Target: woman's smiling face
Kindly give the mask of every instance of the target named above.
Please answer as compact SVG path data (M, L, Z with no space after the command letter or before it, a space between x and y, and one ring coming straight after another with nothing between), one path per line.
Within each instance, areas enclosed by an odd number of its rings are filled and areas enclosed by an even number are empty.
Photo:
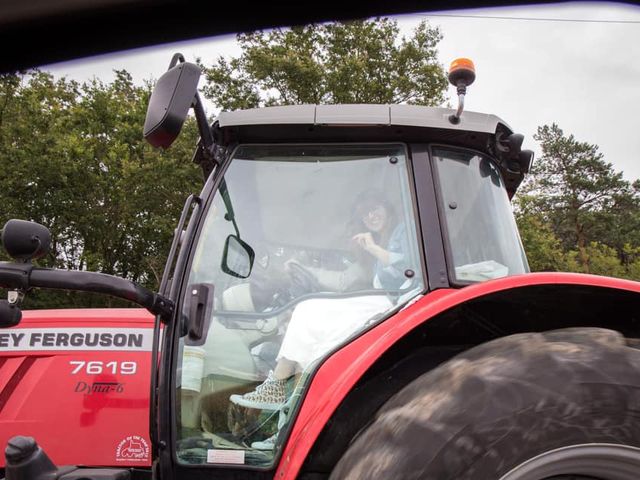
M362 220L366 228L371 231L376 233L380 232L385 228L387 221L387 211L385 207L381 204L371 206L363 215Z

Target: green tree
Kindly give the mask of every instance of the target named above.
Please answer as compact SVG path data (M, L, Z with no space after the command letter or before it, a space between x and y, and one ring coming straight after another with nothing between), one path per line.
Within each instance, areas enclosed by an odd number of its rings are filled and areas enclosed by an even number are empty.
M621 256L624 245L637 237L639 203L638 189L622 178L622 172L616 172L611 164L605 161L597 146L576 140L573 135L566 136L557 124L540 126L534 138L540 142L543 156L534 162L529 179L523 191L529 198L527 208L528 212L550 227L556 238L560 240L564 251L576 250L575 259L580 271L592 272L590 255L597 251L592 242L610 247ZM602 257L600 250L597 258Z
M51 76L43 72L34 71L18 75L7 75L2 78L2 90L8 94L2 99L3 108L0 137L0 196L4 220L13 216L30 219L46 224L54 234L54 250L58 246L55 242L66 228L65 208L73 194L66 188L73 179L75 166L66 161L60 154L60 148L67 148L59 142L59 136L79 93L77 83L61 81L55 82Z
M609 246L598 242L591 242L581 251L573 250L568 253L567 258L568 270L575 272L587 273L601 275L624 278L628 276L628 271L621 262L616 250Z
M64 79L56 80L48 73L35 71L0 78L0 92L11 92L0 98L0 193L2 223L10 218L31 219L49 227L53 238L52 253L39 264L61 268L99 271L124 277L153 288L157 287L174 229L185 197L198 189L201 182L199 169L191 163L191 153L197 134L194 121L187 122L185 130L172 149L165 152L154 149L143 141L141 133L151 86L134 86L129 74L124 71L116 72L116 79L107 85L97 80L81 84ZM112 304L103 298L61 294L56 296L39 292L29 306L95 306Z
M388 19L377 19L315 25L237 35L237 39L242 49L242 56L228 60L220 56L212 67L204 67L207 82L203 93L223 110L252 108L266 105L364 103L404 103L434 106L443 103L447 81L443 68L437 61L437 46L442 37L439 29L422 22L409 38L398 39L399 29L396 22Z
M550 226L542 219L540 215L532 214L521 208L516 213L516 220L531 271L537 272L542 271L565 271L570 268L567 261L567 255L563 249L560 241L556 236ZM520 203L527 201L519 198Z
M640 246L634 246L627 244L624 248L624 259L623 263L625 270L625 277L633 280L640 281Z

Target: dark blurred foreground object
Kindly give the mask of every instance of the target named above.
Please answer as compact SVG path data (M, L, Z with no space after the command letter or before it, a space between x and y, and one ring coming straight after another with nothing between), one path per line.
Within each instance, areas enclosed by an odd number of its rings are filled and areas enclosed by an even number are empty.
M335 20L342 20L418 12L509 5L523 5L531 2L515 1L479 1L455 0L426 2L414 0L397 0L393 2L374 2L362 0L347 2L326 1L309 6L300 2L279 2L275 5L269 2L231 2L225 5L225 13L220 15L219 3L201 0L94 0L90 2L79 0L32 0L27 2L16 0L1 0L0 5L0 45L12 45L5 49L0 60L0 73L93 55L156 44L277 27ZM37 49L24 39L41 37L43 31L54 32L56 42L38 42Z
M349 449L332 473L331 479L362 478L416 478L450 480L480 479L520 480L572 479L632 480L640 477L640 351L629 346L619 333L599 328L573 328L540 333L524 333L495 340L467 351L414 381L387 402L378 413L376 419Z

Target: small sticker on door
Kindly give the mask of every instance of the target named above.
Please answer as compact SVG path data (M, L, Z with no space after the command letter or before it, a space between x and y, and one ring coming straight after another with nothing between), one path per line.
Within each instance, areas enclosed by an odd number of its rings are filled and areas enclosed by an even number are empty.
M245 464L245 450L233 450L213 449L207 451L207 463L230 464Z

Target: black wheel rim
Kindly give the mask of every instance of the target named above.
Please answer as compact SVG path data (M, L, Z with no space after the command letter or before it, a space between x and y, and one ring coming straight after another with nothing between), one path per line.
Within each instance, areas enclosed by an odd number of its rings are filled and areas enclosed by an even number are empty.
M635 480L639 478L640 466L640 449L635 447L612 444L586 444L569 446L549 451L539 455L519 465L500 478L500 480L548 480L561 479L565 476L573 476L577 479L618 480Z

